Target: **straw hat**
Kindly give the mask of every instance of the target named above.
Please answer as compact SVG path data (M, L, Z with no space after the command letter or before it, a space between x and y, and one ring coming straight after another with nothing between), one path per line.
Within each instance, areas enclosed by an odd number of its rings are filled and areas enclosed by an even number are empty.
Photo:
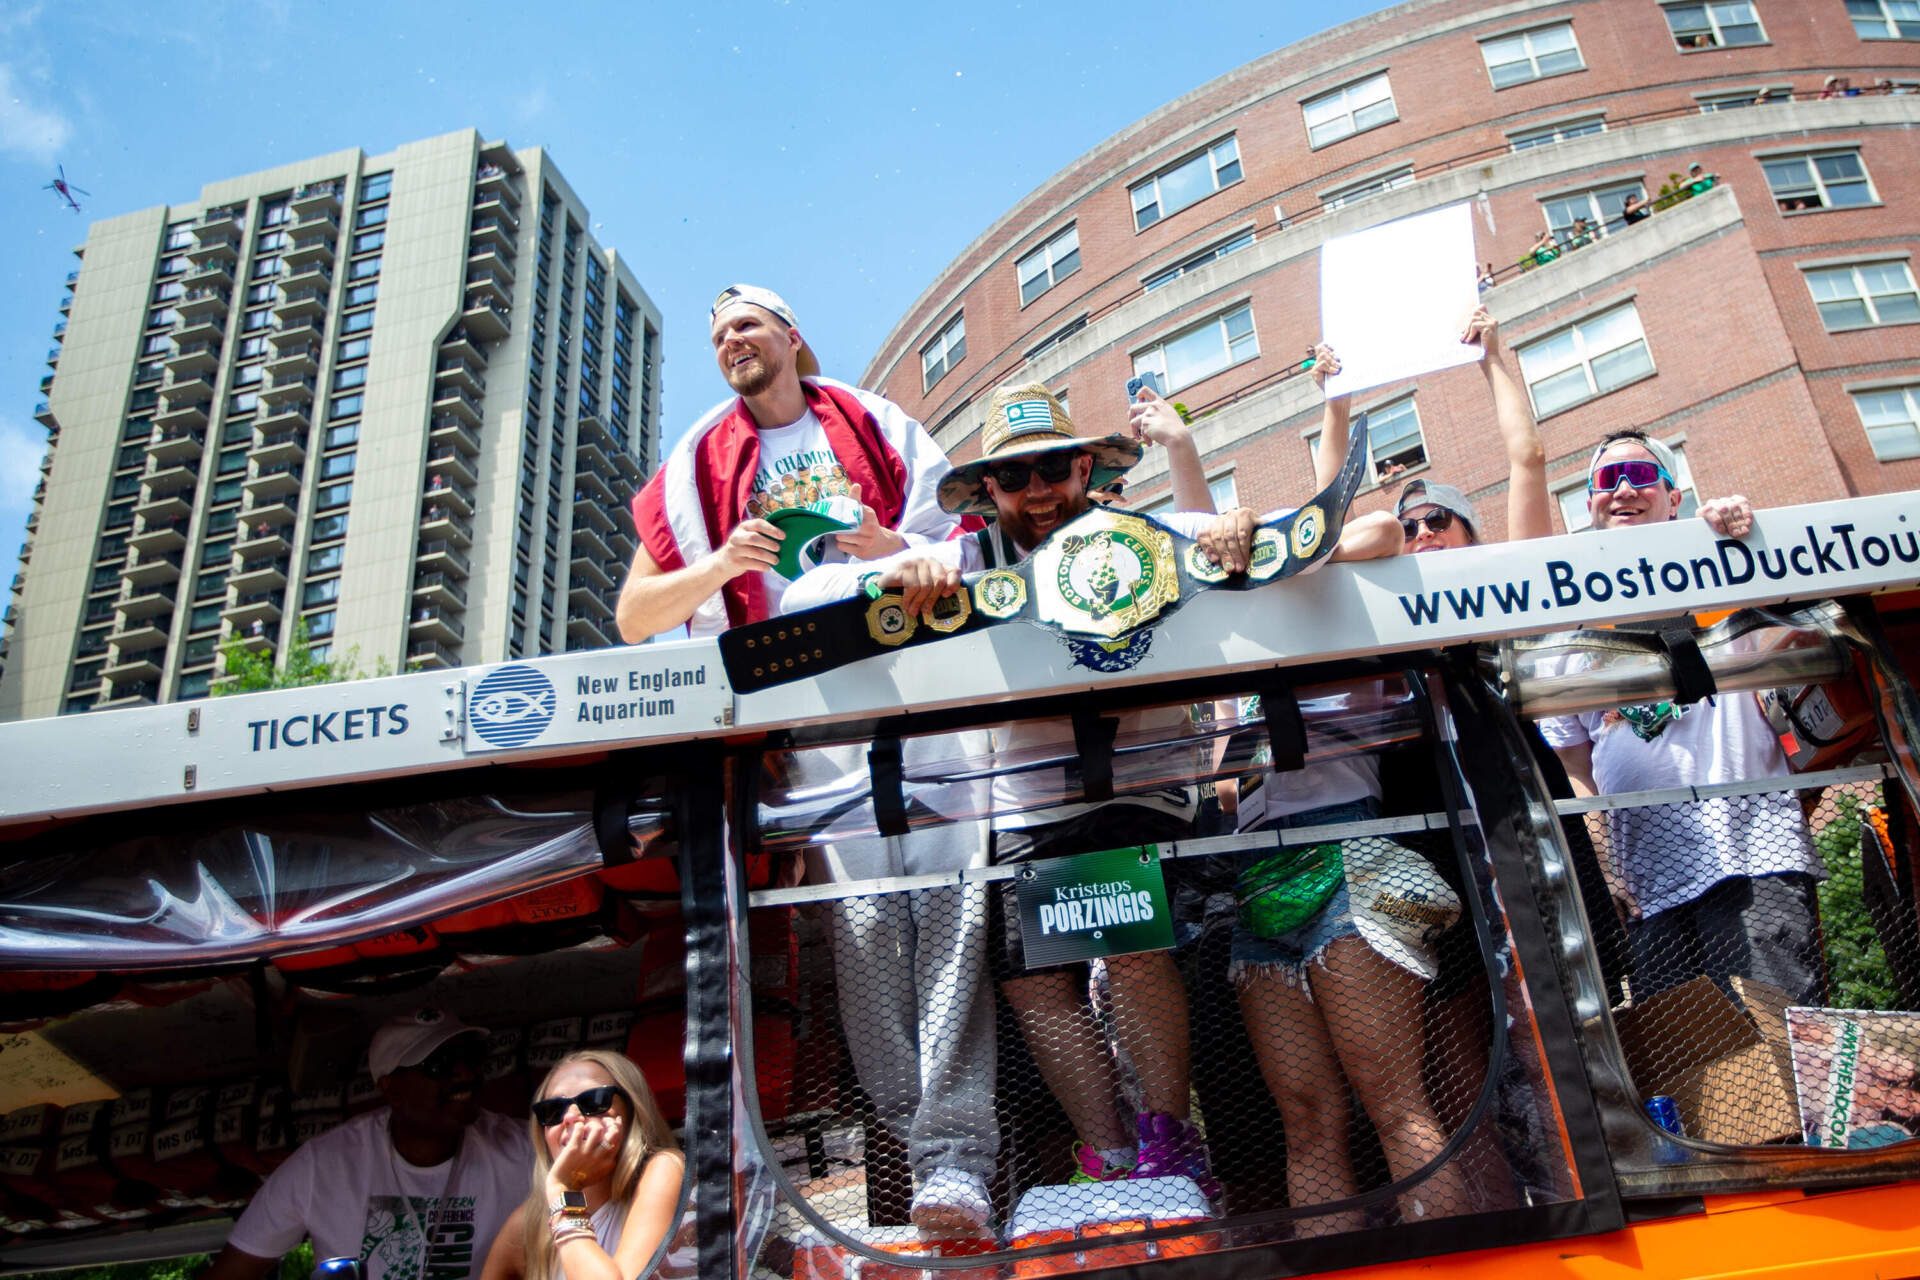
M940 483L938 494L941 508L954 514L995 514L995 507L981 480L987 467L999 462L1064 450L1085 451L1095 460L1087 488L1092 491L1117 479L1140 460L1144 448L1139 441L1118 433L1102 437L1078 437L1064 409L1041 383L996 388L989 402L982 431L983 454L979 459L953 467Z

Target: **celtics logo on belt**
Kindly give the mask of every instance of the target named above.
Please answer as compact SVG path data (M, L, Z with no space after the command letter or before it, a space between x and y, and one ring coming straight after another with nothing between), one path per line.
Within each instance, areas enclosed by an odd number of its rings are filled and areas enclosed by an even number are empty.
M871 638L880 644L891 647L905 643L917 628L917 618L905 610L902 596L890 593L873 600L866 610L867 629Z
M1082 516L1069 535L1043 545L1033 556L1037 618L1070 634L1115 639L1157 618L1164 608L1180 599L1177 566L1171 533L1135 516L1107 511Z
M999 621L1016 615L1027 603L1027 588L1025 580L1018 574L1009 570L990 570L973 585L974 604L984 614Z
M1308 504L1300 509L1295 515L1290 533L1291 550L1296 558L1305 559L1311 556L1318 547L1325 532L1326 524L1325 516L1318 504Z

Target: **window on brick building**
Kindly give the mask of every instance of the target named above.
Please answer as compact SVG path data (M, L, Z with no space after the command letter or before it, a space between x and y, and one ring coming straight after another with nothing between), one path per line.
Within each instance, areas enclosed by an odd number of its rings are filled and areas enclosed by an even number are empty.
M1019 259L1017 265L1021 306L1026 306L1080 268L1080 255L1076 226L1070 226L1050 239L1037 249Z
M1248 246L1254 242L1254 231L1247 230L1186 258L1172 266L1158 271L1145 278L1144 290L1150 292L1188 273Z
M1225 512L1240 506L1234 473L1230 470L1207 481L1209 493L1216 512ZM1175 510L1173 495L1169 493L1138 508L1144 514L1166 514Z
M1521 369L1537 416L1544 416L1614 390L1655 371L1635 305L1630 302L1575 323L1517 348Z
M1243 175L1235 137L1230 136L1129 187L1137 230L1143 230L1225 187L1240 181Z
M1414 396L1410 394L1368 410L1368 447L1367 484L1377 484L1401 470L1423 466L1428 460L1424 445L1424 438ZM1316 430L1307 437L1311 456L1316 456L1322 435Z
M1877 203L1877 197L1857 149L1765 158L1761 163L1778 209L1784 212L1869 205Z
M1705 114L1791 100L1792 90L1790 85L1758 86L1748 89L1720 92L1702 92L1694 95L1701 113Z
M1547 224L1559 242L1568 241L1578 220L1584 218L1591 233L1600 236L1623 227L1622 213L1626 200L1631 196L1644 196L1644 185L1637 180L1542 200L1542 208Z
M1846 10L1860 39L1920 39L1920 4L1913 0L1846 0Z
M929 390L949 371L963 359L965 354L965 336L964 313L957 315L941 329L932 340L921 349L924 389Z
M1677 49L1685 50L1767 43L1767 38L1755 8L1743 0L1716 0L1705 4L1669 4L1662 8Z
M1584 472L1553 484L1551 488L1568 532L1578 532L1591 528L1591 517L1588 505L1587 477ZM1699 506L1698 493L1690 472L1684 441L1667 441L1676 461L1677 473L1674 478L1682 496L1679 518L1686 519L1696 514Z
M1397 121L1397 112L1387 74L1383 72L1365 79L1304 101L1302 105L1310 146L1317 148L1359 132Z
M1517 130L1508 134L1511 149L1517 152L1574 138L1604 132L1606 128L1603 115L1598 114Z
M1384 174L1377 174L1353 183L1322 193L1323 208L1330 210L1338 208L1395 188L1411 184L1415 180L1412 165L1406 165Z
M1906 261L1893 261L1859 263L1804 270L1808 285L1826 328L1831 331L1920 321L1920 295L1916 295L1914 279Z
M1905 386L1854 391L1851 395L1875 457L1883 462L1920 457L1920 383Z
M1493 87L1499 89L1541 78L1584 69L1584 62L1570 23L1558 24L1480 41L1480 47Z
M1250 303L1242 305L1192 326L1133 356L1133 371L1136 375L1157 374L1168 394L1259 356Z

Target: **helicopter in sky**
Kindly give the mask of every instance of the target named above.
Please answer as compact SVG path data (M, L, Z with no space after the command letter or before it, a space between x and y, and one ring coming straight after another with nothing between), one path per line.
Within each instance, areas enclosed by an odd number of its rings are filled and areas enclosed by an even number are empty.
M90 196L90 192L71 183L65 177L63 164L58 167L58 176L43 188L55 192L75 214L82 212L82 208L75 196Z

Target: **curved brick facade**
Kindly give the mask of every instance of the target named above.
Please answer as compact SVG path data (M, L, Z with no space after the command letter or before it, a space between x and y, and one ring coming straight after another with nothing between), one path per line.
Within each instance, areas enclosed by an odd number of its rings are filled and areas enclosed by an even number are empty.
M1841 0L1756 0L1747 9L1616 2L1495 4L1418 0L1324 33L1243 66L1130 126L1044 182L949 265L894 328L862 378L923 420L956 457L976 453L978 417L996 383L1033 378L1066 391L1083 432L1116 430L1124 420L1124 385L1143 351L1249 307L1254 343L1221 329L1223 368L1171 390L1191 411L1210 477L1254 508L1291 502L1311 484L1307 433L1318 426L1319 394L1294 368L1319 333L1317 249L1326 238L1457 201L1474 200L1478 257L1502 268L1486 297L1511 349L1527 348L1531 374L1549 367L1543 341L1609 313L1614 338L1636 322L1646 355L1626 377L1588 365L1589 394L1556 408L1551 388L1534 387L1554 485L1579 482L1589 446L1605 430L1632 423L1678 444L1704 492L1742 491L1766 505L1919 487L1920 422L1920 305L1909 257L1920 236L1920 92L1920 44L1889 23L1877 33ZM1483 378L1469 367L1362 394L1356 402L1402 433L1392 459L1460 485L1478 500L1497 499L1506 479ZM1636 182L1650 199L1695 160L1722 179L1716 188L1529 271L1517 266L1538 234L1592 193L1600 213ZM1343 99L1359 128L1309 143L1309 104L1357 84ZM960 317L965 351L928 382L923 354ZM1132 188L1199 153L1210 157L1163 184L1146 218ZM1148 278L1235 239L1239 248L1149 291ZM1152 456L1135 474L1136 506L1166 494L1164 472ZM1849 76L1858 96L1819 97L1831 73ZM1058 268L1035 281L1036 251L1052 243ZM1488 534L1502 533L1504 502L1484 505ZM1528 147L1526 133L1552 128L1575 135ZM1372 487L1360 506L1385 505L1391 484ZM1808 184L1790 182L1795 157L1808 157ZM1372 183L1386 189L1342 201L1342 190ZM1377 99L1384 74L1392 106Z

